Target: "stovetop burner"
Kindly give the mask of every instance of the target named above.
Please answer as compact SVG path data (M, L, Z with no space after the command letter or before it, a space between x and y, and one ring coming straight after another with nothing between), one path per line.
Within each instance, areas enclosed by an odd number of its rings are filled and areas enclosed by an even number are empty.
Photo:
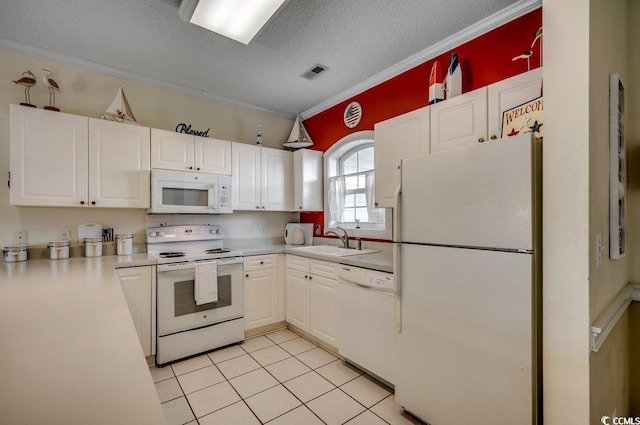
M213 254L226 253L231 252L231 250L223 248L217 248L215 249L209 249L204 252L207 254Z
M158 254L160 258L173 258L184 257L186 254L183 252L162 252Z

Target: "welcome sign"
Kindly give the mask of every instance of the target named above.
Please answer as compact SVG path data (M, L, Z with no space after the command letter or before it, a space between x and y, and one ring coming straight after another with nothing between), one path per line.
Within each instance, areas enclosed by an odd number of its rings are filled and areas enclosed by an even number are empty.
M536 137L543 137L543 97L539 97L528 102L503 112L502 129L501 137L509 137L524 133L534 133Z

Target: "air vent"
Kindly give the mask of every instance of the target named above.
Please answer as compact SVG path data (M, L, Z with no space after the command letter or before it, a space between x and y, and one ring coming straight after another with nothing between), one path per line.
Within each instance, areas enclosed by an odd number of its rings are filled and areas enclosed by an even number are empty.
M312 80L316 78L330 68L320 64L316 64L310 69L301 75L304 79Z

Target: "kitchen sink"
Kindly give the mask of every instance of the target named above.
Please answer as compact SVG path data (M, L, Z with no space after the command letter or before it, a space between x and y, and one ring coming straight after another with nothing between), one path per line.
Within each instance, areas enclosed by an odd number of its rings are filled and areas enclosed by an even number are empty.
M349 249L341 247L336 246L322 245L314 245L312 246L292 247L292 250L300 251L319 254L332 256L341 257L364 254L379 252L378 250L368 249L356 250L358 249Z

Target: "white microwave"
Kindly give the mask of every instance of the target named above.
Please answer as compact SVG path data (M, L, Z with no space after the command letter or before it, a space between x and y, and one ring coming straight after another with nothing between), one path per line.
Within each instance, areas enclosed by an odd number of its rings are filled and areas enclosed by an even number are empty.
M177 171L151 170L151 207L147 213L159 213L172 214L176 213L195 214L213 214L232 213L231 200L231 177L227 176Z

